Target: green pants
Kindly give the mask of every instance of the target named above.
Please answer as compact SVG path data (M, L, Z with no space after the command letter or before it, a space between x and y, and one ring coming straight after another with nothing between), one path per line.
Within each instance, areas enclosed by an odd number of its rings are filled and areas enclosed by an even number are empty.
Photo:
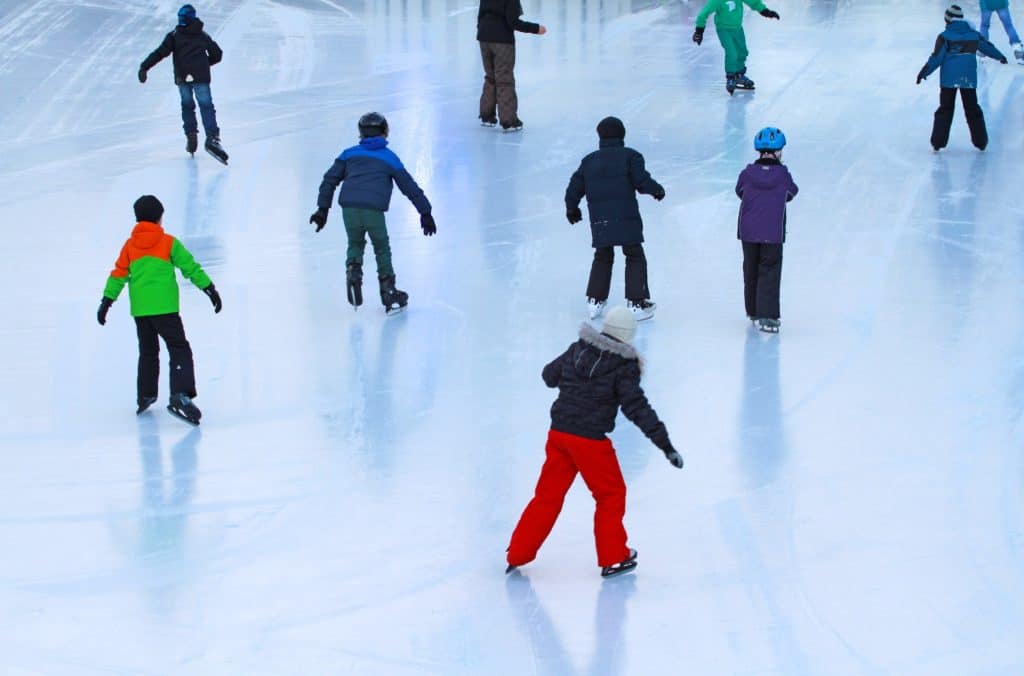
M384 212L378 210L350 207L343 207L342 212L344 223L348 238L348 244L346 264L357 263L362 266L367 234L372 244L376 260L378 277L394 276L390 246Z
M748 51L745 40L745 34L743 29L720 28L716 26L716 31L725 53L725 73L743 73L746 69L746 62Z

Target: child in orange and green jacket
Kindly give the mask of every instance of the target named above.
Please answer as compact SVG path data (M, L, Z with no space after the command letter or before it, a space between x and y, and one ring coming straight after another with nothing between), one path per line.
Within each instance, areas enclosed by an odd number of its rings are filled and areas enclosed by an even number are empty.
M108 310L128 283L131 311L136 323L139 346L137 392L138 414L142 413L157 400L159 369L159 337L163 338L170 355L170 381L171 395L168 410L193 424L198 424L202 413L190 400L196 396L193 355L185 334L179 311L179 291L175 273L175 267L210 298L217 314L223 309L221 299L211 280L180 241L164 232L161 226L164 205L153 195L144 195L135 202L134 209L137 222L130 237L123 247L107 282L97 315L98 322L104 326Z

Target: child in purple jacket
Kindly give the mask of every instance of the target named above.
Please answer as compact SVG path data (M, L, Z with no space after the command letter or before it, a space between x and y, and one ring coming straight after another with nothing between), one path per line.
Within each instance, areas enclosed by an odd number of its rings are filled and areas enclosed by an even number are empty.
M782 150L787 141L781 130L767 126L755 136L754 146L761 156L741 172L736 185L736 194L741 200L738 222L738 238L742 241L745 307L748 318L759 325L761 332L778 333L780 325L780 291L783 243L786 231L786 204L796 196L798 189L788 170L781 162Z

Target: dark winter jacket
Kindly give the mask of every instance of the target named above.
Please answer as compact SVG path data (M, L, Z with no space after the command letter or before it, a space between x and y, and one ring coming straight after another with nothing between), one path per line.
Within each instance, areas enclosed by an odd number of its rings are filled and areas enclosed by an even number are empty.
M543 368L542 377L547 386L559 388L559 396L551 407L552 429L586 438L602 440L614 429L616 416L620 406L625 416L636 425L658 447L664 451L672 449L667 430L649 403L640 385L642 362L636 350L630 345L598 332L587 323L580 328L580 338L561 355Z
M1005 56L990 42L963 20L949 22L945 31L937 37L933 53L919 74L925 78L941 66L940 86L946 88L960 88L973 89L977 87L977 51L999 61L1005 60Z
M339 204L343 207L354 207L384 211L388 210L392 193L393 184L397 184L402 193L411 201L420 214L431 213L431 205L421 189L405 168L396 154L387 148L387 140L383 137L363 138L359 144L344 151L325 174L319 190L318 207L329 210L336 187L344 180L339 197Z
M203 22L197 18L182 26L178 26L166 35L160 46L143 61L140 68L147 71L169 55L173 55L172 59L175 84L193 83L211 83L211 66L220 62L223 56L222 50L210 36L203 31Z
M486 42L513 44L515 40L515 31L535 34L539 32L539 24L521 20L523 11L520 0L481 0L478 14L477 41Z
M779 244L785 242L786 226L786 203L792 200L798 192L798 188L792 178L788 169L777 160L764 157L747 166L740 174L735 189L737 196L742 200L738 220L738 238L746 242Z
M664 192L662 186L655 181L646 170L643 156L635 150L625 147L623 139L601 139L600 149L584 157L580 166L572 176L565 194L566 208L577 208L584 195L587 201L592 233L592 247L629 245L643 243L643 225L636 197L637 192L650 195Z

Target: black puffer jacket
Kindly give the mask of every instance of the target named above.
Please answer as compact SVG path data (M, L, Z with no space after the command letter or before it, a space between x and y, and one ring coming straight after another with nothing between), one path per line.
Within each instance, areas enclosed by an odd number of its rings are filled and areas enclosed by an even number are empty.
M223 56L222 50L212 38L203 31L204 23L196 18L184 26L178 26L166 35L160 46L143 61L140 68L147 71L163 59L173 54L173 67L175 84L196 83L208 85L211 81L211 66L220 62Z
M515 40L515 31L535 34L539 32L539 24L521 20L523 12L520 0L481 0L478 15L478 24L477 41L484 42L514 44Z
M665 451L672 449L666 428L649 403L640 385L642 365L639 355L632 346L598 332L587 323L580 328L580 339L543 369L542 377L547 386L559 388L559 396L551 407L552 429L591 439L603 439L614 429L616 416L620 405L625 416L636 425L656 446Z
M601 139L600 149L584 157L580 166L572 176L565 194L566 208L576 208L584 196L586 197L592 232L592 247L629 245L643 243L643 225L636 197L637 192L652 195L664 192L662 186L654 180L646 170L643 156L636 150L626 147L622 139Z

